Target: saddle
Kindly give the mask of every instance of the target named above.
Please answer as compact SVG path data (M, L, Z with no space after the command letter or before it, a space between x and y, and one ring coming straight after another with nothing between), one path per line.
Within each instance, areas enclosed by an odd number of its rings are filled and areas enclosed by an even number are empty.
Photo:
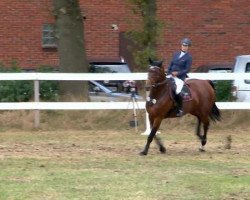
M180 94L181 94L183 101L184 102L191 101L192 99L192 95L189 85L185 82L181 92ZM176 86L174 80L172 79L170 79L170 83L172 84L170 84L172 89L172 93L170 95L173 100L175 96L175 94Z
M192 99L192 94L188 84L186 83L185 83L182 89L181 93L180 93L183 99L183 102L191 101Z

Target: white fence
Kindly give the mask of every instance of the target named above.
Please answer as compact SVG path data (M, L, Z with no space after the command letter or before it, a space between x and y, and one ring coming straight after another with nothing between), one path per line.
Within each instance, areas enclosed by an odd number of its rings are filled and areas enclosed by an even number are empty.
M100 74L96 73L32 73L0 73L0 80L30 80L34 81L34 95L35 99L34 102L6 103L0 103L0 110L35 110L35 127L39 126L39 110L89 110L112 109L133 109L133 105L126 102L39 102L39 81L44 80L51 81L55 80L68 81L77 81L100 80L147 80L147 73L115 73L117 74L111 73ZM189 76L191 78L203 79L216 80L225 80L246 79L250 79L250 74L244 73L190 73ZM220 109L250 109L250 102L218 102L217 105ZM137 106L139 110L140 109L145 109L145 102L138 102Z

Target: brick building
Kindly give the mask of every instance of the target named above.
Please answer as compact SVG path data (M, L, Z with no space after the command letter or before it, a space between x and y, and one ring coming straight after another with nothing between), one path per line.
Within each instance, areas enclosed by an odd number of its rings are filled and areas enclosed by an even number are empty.
M194 0L190 1L176 0L157 0L157 15L165 23L163 39L158 45L158 55L163 58L168 62L173 52L179 48L179 42L182 37L189 37L193 40L193 45L191 49L193 56L193 68L203 64L226 63L234 61L234 57L241 54L250 54L250 42L249 38L250 28L250 5L249 0ZM52 46L44 44L43 36L49 36L49 25L54 23L54 18L52 12L52 0L0 0L0 61L7 66L14 58L23 68L32 68L42 65L59 65L57 49ZM87 58L91 60L106 58L116 58L120 56L120 49L122 41L121 37L122 33L138 23L135 16L134 17L125 0L80 0L82 12L86 18L84 21ZM117 25L118 29L112 29L112 25Z

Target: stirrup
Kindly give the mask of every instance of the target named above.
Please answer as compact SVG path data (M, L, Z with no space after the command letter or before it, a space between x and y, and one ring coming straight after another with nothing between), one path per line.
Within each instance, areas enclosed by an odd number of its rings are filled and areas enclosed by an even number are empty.
M178 117L182 117L183 115L183 111L182 110L178 110L177 114L175 115Z

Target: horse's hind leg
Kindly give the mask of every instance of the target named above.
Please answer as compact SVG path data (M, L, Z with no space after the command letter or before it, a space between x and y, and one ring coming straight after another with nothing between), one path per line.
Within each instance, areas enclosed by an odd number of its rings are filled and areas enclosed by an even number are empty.
M200 138L201 142L201 147L198 149L201 151L205 151L205 148L204 148L207 142L207 134L209 127L209 119L207 118L203 120L202 119L203 127L203 134Z
M203 127L204 133L202 137L200 151L205 151L205 149L204 148L207 142L207 133L209 126L209 120L206 120L208 121L203 122Z
M197 116L198 121L196 129L196 134L201 142L201 146L199 147L199 151L205 151L205 148L204 148L207 142L207 133L209 125L209 121L207 120L203 120L203 134L201 134L201 119L198 117Z
M196 134L200 140L202 140L201 129L201 121L199 117L197 117L198 122L197 125L196 130Z

